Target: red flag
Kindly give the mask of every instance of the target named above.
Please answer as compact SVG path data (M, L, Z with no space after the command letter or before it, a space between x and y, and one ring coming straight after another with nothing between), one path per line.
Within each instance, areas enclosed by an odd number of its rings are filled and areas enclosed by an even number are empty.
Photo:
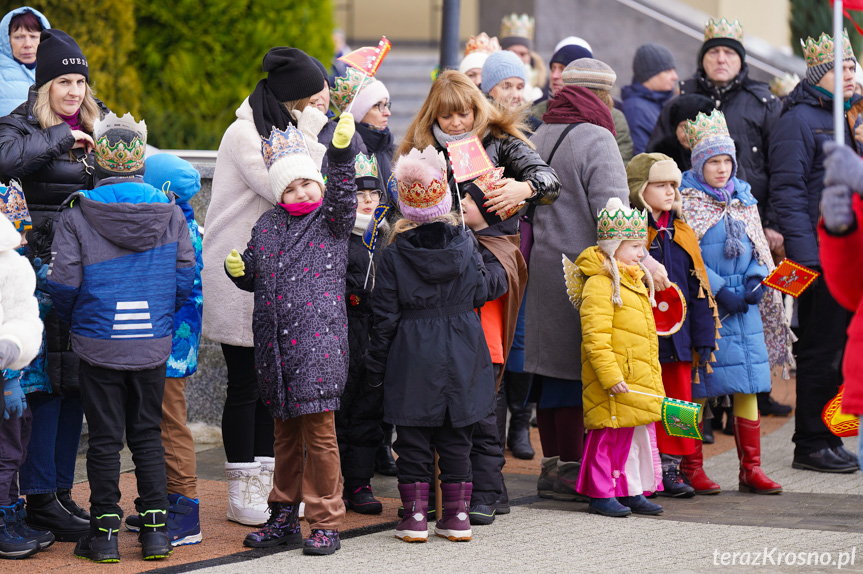
M859 433L860 417L844 413L841 408L842 399L844 392L844 384L839 387L837 395L827 403L822 411L822 419L829 430L835 435L841 437L854 436Z
M495 167L490 160L478 136L474 136L458 141L446 143L455 180L459 183L473 179L490 171Z
M848 10L853 10L858 11L863 10L863 0L843 0L843 9ZM835 1L831 0L831 5L833 5Z
M821 274L786 258L782 260L779 264L762 282L763 284L783 292L791 295L796 298Z
M338 58L338 60L344 62L371 77L373 77L386 55L391 50L391 42L383 35L377 47L362 47Z

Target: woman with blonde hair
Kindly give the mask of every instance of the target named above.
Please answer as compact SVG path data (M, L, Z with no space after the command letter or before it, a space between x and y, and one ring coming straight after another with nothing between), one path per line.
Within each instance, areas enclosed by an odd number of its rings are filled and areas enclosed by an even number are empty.
M30 87L26 101L0 120L0 180L19 179L34 223L28 238L29 257L38 265L37 276L43 277L50 262L54 222L59 218L61 207L72 193L94 188L93 125L109 110L94 96L89 84L88 61L73 38L58 29L45 29L40 34L34 85ZM78 359L71 350L69 325L60 323L47 293L36 285L45 328L47 358L36 361L22 372L22 383L32 417L32 432L26 459L20 469L20 490L27 500L27 523L35 528L50 530L59 541L76 541L89 532L89 515L72 500L71 493L83 416L78 380Z
M439 151L446 151L446 144L475 135L479 137L491 161L495 166L504 168L503 178L499 181L497 189L488 194L489 209L497 213L506 213L525 204L552 204L559 193L560 183L555 173L539 156L523 132L522 116L493 105L466 75L454 70L448 70L441 74L433 84L428 96L407 131L406 135L396 153L396 158L406 154L412 149L423 149L431 144ZM452 169L447 159L447 180L452 180ZM450 189L455 193L454 185Z

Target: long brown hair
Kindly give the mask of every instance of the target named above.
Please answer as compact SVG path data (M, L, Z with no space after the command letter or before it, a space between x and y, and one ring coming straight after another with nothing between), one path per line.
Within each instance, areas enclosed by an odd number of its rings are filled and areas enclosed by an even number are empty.
M488 131L496 138L511 136L518 138L534 149L534 147L522 131L526 128L522 120L522 114L513 113L493 105L467 76L456 70L446 70L435 80L425 101L409 127L406 134L395 155L397 157L405 155L412 149L422 149L435 144L432 128L438 116L474 110L473 132L481 137Z
M33 111L36 118L43 129L62 124L63 120L55 113L50 104L50 88L57 77L44 84L38 89ZM94 97L95 93L89 84L85 82L85 93L80 108L80 124L85 132L92 134L95 122L101 118L101 112Z

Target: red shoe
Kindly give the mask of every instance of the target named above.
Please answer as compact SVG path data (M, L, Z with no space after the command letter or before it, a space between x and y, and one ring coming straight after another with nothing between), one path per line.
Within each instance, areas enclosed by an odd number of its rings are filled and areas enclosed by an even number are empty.
M680 461L679 468L686 480L693 488L696 495L710 495L722 493L720 486L708 477L703 469L703 460L702 443L696 440L695 453L688 455L684 455Z
M781 485L769 479L760 467L761 458L760 451L760 415L758 420L752 421L738 417L734 417L735 440L740 461L739 487L740 491L761 494L778 494L782 492Z

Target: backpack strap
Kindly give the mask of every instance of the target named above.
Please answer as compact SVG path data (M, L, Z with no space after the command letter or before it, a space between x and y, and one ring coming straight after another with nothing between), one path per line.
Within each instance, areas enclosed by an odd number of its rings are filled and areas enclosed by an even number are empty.
M568 134L578 123L574 123L568 124L564 130L561 133L551 151L548 158L545 162L549 167L554 156L559 147ZM535 211L537 207L537 204L531 204L528 208L525 215L523 217L523 221L532 222Z

